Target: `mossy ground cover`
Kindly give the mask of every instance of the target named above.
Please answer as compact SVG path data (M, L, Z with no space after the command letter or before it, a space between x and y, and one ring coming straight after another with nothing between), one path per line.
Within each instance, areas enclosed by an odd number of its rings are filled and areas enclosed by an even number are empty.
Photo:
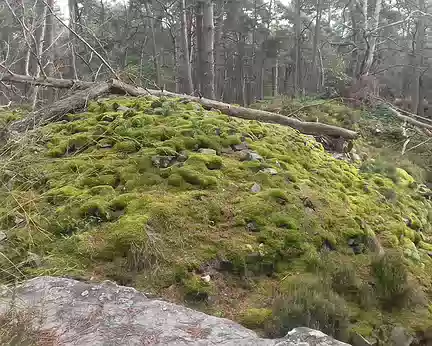
M86 113L69 115L64 122L48 125L16 142L10 142L1 155L0 224L7 237L2 243L0 280L8 282L39 275L69 276L95 280L110 279L174 301L191 305L214 315L232 318L268 335L279 336L295 324L318 328L345 340L354 329L365 335L377 335L390 324L401 323L414 329L425 328L431 323L428 303L431 297L432 260L431 205L418 191L412 177L399 168L391 177L383 171L369 170L334 159L314 140L289 128L230 118L215 111L206 111L199 105L181 100L148 97L110 99L90 104ZM236 150L242 145L260 156L251 160L245 151Z

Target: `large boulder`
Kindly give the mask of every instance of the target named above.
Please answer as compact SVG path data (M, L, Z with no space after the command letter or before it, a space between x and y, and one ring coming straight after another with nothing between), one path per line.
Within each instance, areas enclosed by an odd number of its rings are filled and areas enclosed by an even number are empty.
M33 325L33 331L45 338L49 335L54 344L87 346L108 345L240 345L317 346L342 346L347 344L337 341L318 331L306 328L297 328L290 332L285 338L274 340L260 338L253 332L229 320L210 316L185 307L159 300L149 299L143 294L132 288L120 286L108 281L101 284L87 283L65 278L41 277L26 281L15 289L7 287L1 290L0 308L1 320L5 322L5 317L11 316L11 324L21 323L17 316L32 316L22 319L26 325L22 327L29 329L29 325Z

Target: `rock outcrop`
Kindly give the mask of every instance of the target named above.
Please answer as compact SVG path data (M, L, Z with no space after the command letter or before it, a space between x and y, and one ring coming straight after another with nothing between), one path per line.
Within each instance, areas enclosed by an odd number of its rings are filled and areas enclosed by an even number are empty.
M215 317L164 301L151 299L134 289L117 285L107 281L101 284L87 283L65 278L40 277L27 281L15 289L4 288L1 292L0 314L7 317L12 308L14 319L27 311L31 311L32 320L25 319L25 323L31 323L36 331L45 337L49 335L53 344L89 346L106 345L241 345L318 346L342 346L347 344L337 341L318 331L306 328L295 328L285 338L274 340L260 338L253 332L229 320Z

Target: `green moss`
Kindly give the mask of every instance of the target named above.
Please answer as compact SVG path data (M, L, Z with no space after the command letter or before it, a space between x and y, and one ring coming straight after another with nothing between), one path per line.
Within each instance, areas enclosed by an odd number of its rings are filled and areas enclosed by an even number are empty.
M83 192L83 191L73 186L64 186L64 187L53 189L47 192L46 196L48 201L51 203L56 204L67 201L67 200L78 196L84 193Z
M95 186L90 189L90 193L93 195L99 195L103 196L116 194L115 193L115 191L112 186L106 185L102 185L98 186Z
M115 144L114 149L117 151L125 153L133 153L139 150L139 146L136 142L132 141L123 141Z
M208 169L212 170L221 169L223 164L222 158L218 156L214 155L198 154L191 154L186 162L187 165L194 166L198 166L198 168L202 162L207 168Z
M292 323L322 327L335 335L356 328L375 328L401 323L411 327L416 319L427 320L414 303L411 283L430 298L429 281L432 271L429 267L431 204L414 186L413 177L418 181L425 178L408 162L401 162L399 153L387 161L368 151L370 159L364 159L361 165L336 160L315 141L287 127L242 120L207 111L195 103L154 97L138 98L122 97L89 104L89 113L67 115L67 122L52 124L40 128L5 152L1 191L0 226L9 233L1 251L15 266L1 258L0 265L9 271L0 273L0 282L6 282L38 274L91 276L97 274L100 279L108 278L164 297L207 301L215 311L226 311L226 305L237 319L274 336L281 335ZM342 125L356 112L340 106L311 106L298 113L298 117L318 117ZM380 242L385 254L395 251L403 255L400 264L378 263L372 241ZM391 310L386 304L406 288L415 309ZM242 154L228 147L243 142L263 157L260 161L242 161ZM28 249L44 258L42 269L26 268ZM174 157L167 168L156 167L151 160L156 156ZM280 108L281 114L286 110L285 103L297 103L290 113L312 100L286 100ZM364 132L355 145L362 157L366 140ZM395 273L396 269L405 269L407 280L400 291L397 284L405 279ZM208 285L199 275L218 271ZM274 306L272 317L267 319L267 311L256 306ZM264 168L276 168L278 175L261 173ZM113 112L116 103L132 111ZM261 186L260 192L250 192L255 183ZM292 292L288 288L294 281L300 285ZM211 151L200 152L200 148L216 149L216 155ZM393 274L394 279L383 275L384 270ZM356 256L353 247L362 248ZM208 301L209 294L216 299Z
M272 316L272 310L264 308L250 308L242 314L240 319L240 323L246 327L251 329L264 328L267 322L269 322Z
M183 286L185 298L189 300L200 301L204 301L208 299L210 295L214 293L214 287L211 282L207 282L202 279L198 276L193 276L189 278L184 280L183 281Z
M217 185L217 180L215 177L211 176L207 176L189 167L182 167L177 170L177 172L187 183L205 188Z
M97 197L96 197L86 201L80 208L80 213L81 217L90 218L94 218L98 220L107 220L109 217L108 208L108 204L104 199Z

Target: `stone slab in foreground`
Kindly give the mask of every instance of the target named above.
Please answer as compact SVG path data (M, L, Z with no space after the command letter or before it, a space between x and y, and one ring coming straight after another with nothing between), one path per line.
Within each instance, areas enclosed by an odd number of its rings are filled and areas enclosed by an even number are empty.
M81 346L114 345L229 345L237 346L250 345L265 346L269 345L288 346L347 346L347 344L337 341L318 331L306 328L296 328L283 339L272 340L259 338L255 333L229 320L210 316L185 307L159 300L151 299L134 289L117 285L107 281L101 284L86 283L64 278L40 277L27 281L13 291L4 287L0 293L0 313L4 316L11 308L12 298L15 311L32 311L32 324L45 335L50 335L56 345L77 345Z

